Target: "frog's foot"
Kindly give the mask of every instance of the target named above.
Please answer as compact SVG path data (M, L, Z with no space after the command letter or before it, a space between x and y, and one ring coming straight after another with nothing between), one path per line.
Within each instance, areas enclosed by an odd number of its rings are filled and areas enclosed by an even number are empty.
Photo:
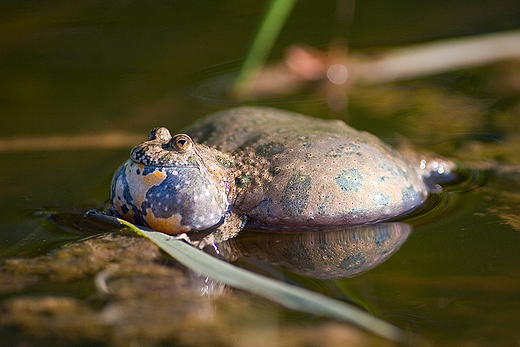
M240 215L234 212L227 212L222 223L216 227L216 229L206 236L199 241L194 241L190 240L189 243L198 248L202 249L208 245L225 241L234 237L244 228L246 222L246 218L244 215Z

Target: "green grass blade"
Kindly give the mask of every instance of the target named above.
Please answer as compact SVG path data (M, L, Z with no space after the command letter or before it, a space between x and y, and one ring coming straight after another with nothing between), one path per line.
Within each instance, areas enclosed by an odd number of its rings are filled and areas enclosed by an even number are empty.
M244 89L244 83L253 71L264 65L270 52L297 0L272 0L263 19L252 45L240 70L237 78L233 87L234 95L243 96L247 96L248 91Z

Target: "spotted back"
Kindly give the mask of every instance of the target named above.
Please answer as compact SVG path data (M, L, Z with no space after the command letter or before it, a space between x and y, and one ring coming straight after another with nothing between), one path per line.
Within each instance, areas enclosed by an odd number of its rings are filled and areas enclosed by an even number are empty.
M240 174L235 181L240 191L233 203L253 221L262 224L292 227L296 226L353 225L383 220L406 213L421 204L426 198L428 191L421 177L400 155L373 135L357 131L340 121L327 121L279 110L258 108L239 108L214 114L187 130L195 139L220 150L234 155L237 163L241 163Z

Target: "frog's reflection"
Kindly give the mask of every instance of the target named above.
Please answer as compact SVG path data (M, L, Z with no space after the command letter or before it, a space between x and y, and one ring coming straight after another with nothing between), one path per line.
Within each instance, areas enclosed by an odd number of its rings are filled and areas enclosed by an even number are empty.
M245 230L237 237L216 245L215 251L231 260L235 259L239 256L258 259L272 265L276 265L299 274L319 279L330 279L348 277L352 277L369 270L384 262L401 247L411 233L411 226L403 223L380 223L376 224L323 230L314 232L306 231L285 233L275 232L260 232L252 230Z

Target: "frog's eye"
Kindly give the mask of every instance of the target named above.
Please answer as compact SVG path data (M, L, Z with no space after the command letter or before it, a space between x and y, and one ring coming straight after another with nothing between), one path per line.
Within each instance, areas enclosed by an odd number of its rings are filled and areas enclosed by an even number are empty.
M154 140L156 139L162 142L166 142L170 141L171 137L171 135L169 131L166 127L157 127L150 131L149 136L149 140Z
M170 142L170 146L174 149L181 153L185 152L189 150L193 147L193 142L191 138L188 135L184 134L178 134L173 137Z

